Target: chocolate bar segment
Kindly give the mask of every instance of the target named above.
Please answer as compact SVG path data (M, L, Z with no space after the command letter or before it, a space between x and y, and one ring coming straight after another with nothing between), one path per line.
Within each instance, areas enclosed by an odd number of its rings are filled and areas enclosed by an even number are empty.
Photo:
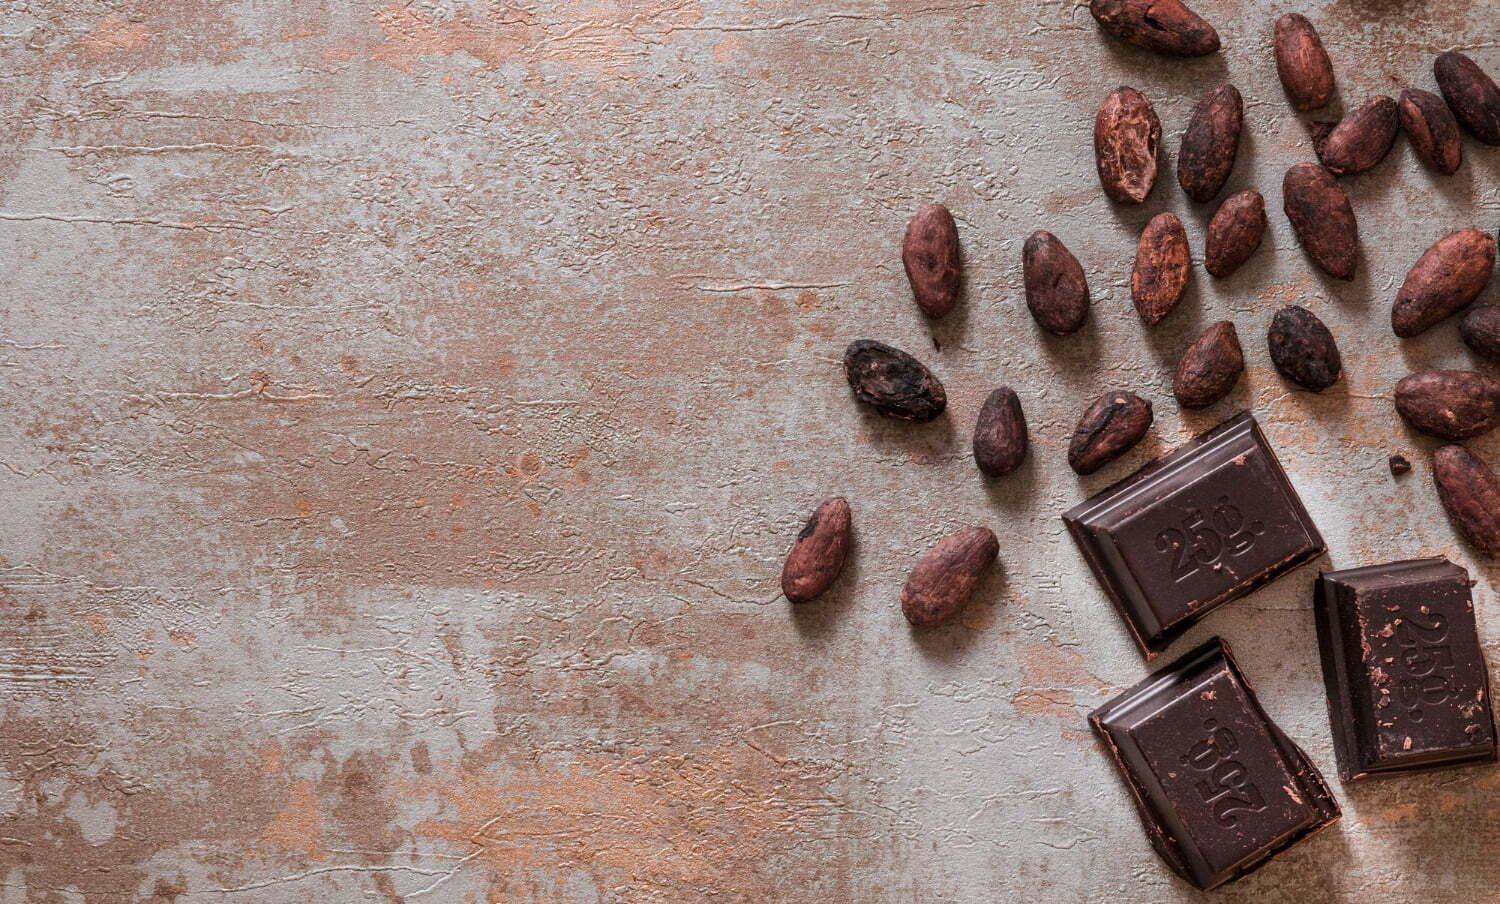
M1065 525L1149 661L1207 612L1324 554L1325 544L1252 416L1244 411L1064 514Z
M1322 573L1315 591L1314 606L1335 749L1341 779L1349 781L1413 770L1496 761L1497 747L1486 665L1479 642L1467 570L1440 557Z
M1089 721L1108 749L1134 797L1144 826L1155 849L1175 872L1204 891L1234 881L1338 818L1341 812L1323 780L1304 753L1268 719L1223 642L1215 638L1092 713Z

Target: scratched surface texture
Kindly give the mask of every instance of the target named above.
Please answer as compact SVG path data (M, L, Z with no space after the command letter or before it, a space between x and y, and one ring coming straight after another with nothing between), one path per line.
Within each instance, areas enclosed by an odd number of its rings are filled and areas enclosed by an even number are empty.
M1455 538L1430 488L1429 443L1400 427L1388 398L1393 381L1417 365L1471 365L1451 323L1399 345L1387 327L1390 297L1419 252L1452 227L1500 223L1500 155L1471 141L1456 177L1429 176L1404 144L1350 187L1365 252L1356 281L1337 285L1314 273L1281 215L1281 173L1312 152L1276 81L1267 38L1283 3L1201 0L1226 49L1208 60L1168 62L1105 41L1080 3L770 0L334 3L287 0L7 0L0 4L0 371L7 406L0 433L0 902L823 902L1199 900L1156 859L1084 715L1147 671L1062 530L1062 510L1243 406L1259 416L1332 547L1326 567L1443 553L1472 569L1489 663L1500 666L1498 574ZM1249 267L1220 283L1198 270L1183 309L1148 333L1130 308L1127 277L1138 227L1163 208L1183 215L1199 260L1208 208L1185 201L1169 164L1147 205L1108 205L1092 172L1092 111L1115 84L1136 85L1157 103L1170 161L1196 95L1227 77L1245 93L1247 138L1229 188L1259 187L1272 215L1267 242ZM1480 767L1338 790L1343 822L1216 898L1223 901L1492 900L1500 880L1500 769ZM1500 73L1494 0L1307 3L1336 63L1344 103L1431 82L1431 57L1457 46ZM1334 767L1309 606L1313 566L1218 612L1174 650L1221 633L1273 714L1330 777ZM915 635L899 615L898 594L915 557L948 531L979 522L1000 535L1002 563L958 624ZM924 427L877 421L855 409L837 363L845 343L867 336L914 350L948 383L951 415ZM957 214L969 277L960 310L932 330L912 305L898 256L906 218L929 199ZM1062 341L1040 335L1022 304L1020 243L1036 227L1055 231L1084 261L1097 305L1087 331ZM846 575L824 601L793 611L777 593L780 559L815 502L837 492L852 499L858 543ZM1067 436L1087 397L1129 387L1157 402L1153 437L1125 459L1082 481L1063 464ZM1314 309L1342 341L1348 379L1320 397L1292 390L1272 372L1263 339L1272 311L1294 301ZM1170 401L1170 365L1199 328L1224 317L1239 325L1250 372L1232 399L1192 416ZM967 451L980 401L1001 382L1018 388L1033 429L1033 453L1021 473L986 484ZM1385 467L1398 450L1417 466L1399 481ZM1495 436L1472 445L1500 459Z

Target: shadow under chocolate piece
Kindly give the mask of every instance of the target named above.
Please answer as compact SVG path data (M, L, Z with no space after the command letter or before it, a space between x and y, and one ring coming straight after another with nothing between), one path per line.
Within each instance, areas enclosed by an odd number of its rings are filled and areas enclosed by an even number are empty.
M1174 871L1200 889L1208 890L1239 878L1340 817L1340 809L1320 775L1301 750L1265 714L1222 640L1215 638L1089 715L1090 723L1105 744L1132 793L1146 832L1155 849Z
M1414 770L1496 761L1497 748L1486 666L1477 635L1468 571L1440 557L1322 573L1315 591L1314 608L1339 775L1344 782Z
M1326 546L1251 414L1243 412L1171 452L1063 515L1065 525L1149 661L1206 613L1322 555Z

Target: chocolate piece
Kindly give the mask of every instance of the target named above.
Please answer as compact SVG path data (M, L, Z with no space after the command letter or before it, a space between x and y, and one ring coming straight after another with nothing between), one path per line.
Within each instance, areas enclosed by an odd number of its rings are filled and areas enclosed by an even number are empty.
M1065 524L1148 661L1206 613L1324 554L1325 544L1252 416L1246 411L1199 436L1063 515Z
M1347 781L1421 769L1496 761L1497 748L1486 666L1477 635L1468 571L1442 558L1431 558L1323 573L1315 590L1314 607L1335 750L1341 779Z
M1094 731L1101 737L1131 791L1150 841L1172 870L1200 889L1209 890L1238 879L1339 818L1341 810L1309 758L1268 718L1221 639L1215 638L1095 711L1089 718Z

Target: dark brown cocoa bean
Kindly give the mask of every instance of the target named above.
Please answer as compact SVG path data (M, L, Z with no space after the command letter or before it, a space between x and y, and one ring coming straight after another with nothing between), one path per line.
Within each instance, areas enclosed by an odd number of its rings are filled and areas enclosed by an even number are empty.
M944 623L959 614L984 574L994 563L998 554L998 540L992 531L983 527L972 527L944 538L917 562L900 597L903 613L912 626L927 627Z
M988 396L979 413L973 438L973 452L976 463L982 472L993 477L1003 476L1016 470L1025 458L1028 446L1028 431L1021 404L1017 394L1007 386L995 390Z
M1183 136L1177 166L1178 180L1186 195L1196 202L1207 202L1219 193L1230 176L1236 157L1243 120L1243 105L1240 93L1232 84L1224 83L1209 90L1196 105L1188 127Z
M1173 392L1180 406L1187 409L1199 409L1208 407L1225 397L1234 387L1244 370L1244 358L1234 324L1228 321L1220 321L1210 326L1187 348L1174 373Z
M946 206L933 203L921 207L908 225L903 244L902 258L915 300L925 315L934 319L942 318L951 311L957 301L961 279L959 242L955 221Z
M1434 452L1434 479L1441 502L1454 526L1472 545L1492 557L1500 555L1500 479L1487 464L1462 446L1445 445Z
M1460 333L1466 345L1477 354L1494 361L1500 361L1500 305L1483 305L1471 309L1461 322Z
M1351 280L1355 272L1358 255L1358 233L1356 220L1349 199L1329 172L1318 164L1302 163L1289 168L1283 183L1284 211L1306 252L1321 269L1335 278Z
M1061 241L1049 232L1037 231L1028 238L1023 247L1023 276L1027 305L1036 322L1046 331L1057 336L1069 335L1082 327L1088 316L1090 301L1085 273L1077 260Z
M836 581L844 566L851 540L851 511L847 499L835 497L821 503L807 522L786 557L781 578L781 588L789 601L795 603L809 602L821 595Z
M1154 420L1152 404L1127 390L1104 394L1086 410L1075 429L1068 450L1068 461L1071 468L1080 475L1090 474L1124 454L1144 437Z
M1341 373L1341 356L1332 334L1319 318L1307 309L1299 306L1286 306L1274 315L1268 334L1269 353L1275 367L1282 376L1296 384L1314 392L1320 392L1337 382Z
M1428 370L1409 375L1396 384L1394 398L1397 413L1414 429L1444 439L1455 441L1467 439L1483 434L1500 423L1500 381L1475 371L1461 370Z
M1416 154L1428 168L1443 174L1452 174L1460 167L1463 157L1461 136L1457 121L1448 106L1436 95L1420 89L1407 89L1402 92L1398 103L1400 122Z
M1380 95L1371 98L1349 113L1331 129L1316 148L1319 158L1327 169L1336 175L1352 175L1368 170L1383 160L1390 150L1399 131L1400 122L1397 103L1388 96Z
M1450 51L1439 55L1434 64L1434 74L1443 97L1459 122L1484 144L1500 146L1500 86L1474 61L1462 53Z
M1132 299L1140 317L1148 326L1157 324L1169 314L1181 300L1191 274L1191 259L1186 232L1180 220L1174 214L1163 212L1150 220L1140 236L1131 279Z
M1254 190L1244 190L1229 197L1222 203L1209 222L1205 246L1205 269L1214 277L1223 278L1232 274L1249 259L1261 244L1267 224L1264 201L1260 193Z
M1132 88L1120 87L1110 94L1100 106L1096 115L1094 138L1097 171L1102 185L1108 197L1119 203L1142 203L1150 193L1157 178L1161 125L1153 107L1144 95Z
M844 356L845 374L857 400L885 416L921 422L933 420L942 414L946 407L946 395L943 385L934 374L918 360L905 352L874 340L857 340L849 345Z
M1314 26L1302 14L1288 13L1277 21L1274 28L1273 44L1278 74L1288 97L1296 110L1309 111L1322 107L1328 102L1334 92L1334 73L1329 57Z
M1213 27L1178 0L1091 0L1089 11L1107 33L1130 44L1164 55L1190 57L1208 55L1220 49L1220 38Z
M1396 336L1406 338L1421 334L1439 322L1469 306L1488 284L1496 263L1496 241L1486 233L1470 228L1451 233L1432 245L1408 272L1392 308L1391 323Z

